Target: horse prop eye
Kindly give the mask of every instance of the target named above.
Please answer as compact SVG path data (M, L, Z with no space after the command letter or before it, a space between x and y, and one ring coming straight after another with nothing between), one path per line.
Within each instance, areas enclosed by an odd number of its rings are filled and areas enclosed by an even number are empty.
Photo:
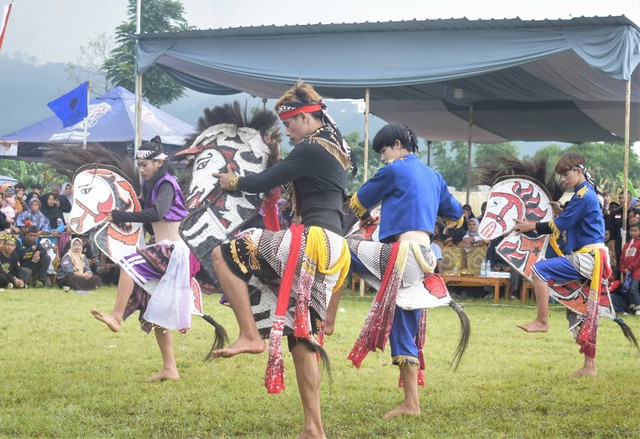
M209 160L205 160L199 162L196 167L196 170L200 170L208 168Z
M90 193L92 189L91 187L87 188L84 188L79 191L84 195L86 195Z

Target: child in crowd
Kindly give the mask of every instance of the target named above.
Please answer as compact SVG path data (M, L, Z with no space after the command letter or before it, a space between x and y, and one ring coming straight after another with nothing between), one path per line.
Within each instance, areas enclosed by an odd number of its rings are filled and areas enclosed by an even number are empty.
M629 225L629 233L631 238L624 246L621 254L619 268L624 277L631 276L632 280L630 284L628 293L630 305L630 310L640 316L640 294L639 290L640 278L640 224L635 223Z

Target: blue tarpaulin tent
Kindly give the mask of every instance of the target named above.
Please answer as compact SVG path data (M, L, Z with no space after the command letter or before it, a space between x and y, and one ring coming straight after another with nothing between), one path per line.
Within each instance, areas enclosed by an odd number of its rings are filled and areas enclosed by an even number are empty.
M467 140L470 134L474 142L485 143L511 140L580 142L601 140L612 142L624 140L626 81L631 81L631 140L640 140L640 124L637 117L640 101L640 30L629 18L621 17L579 17L567 20L539 20L503 19L479 20L457 19L341 24L318 24L287 26L266 26L188 31L139 35L138 67L142 73L152 65L157 65L180 83L192 89L211 94L229 94L241 91L268 98L278 97L300 78L309 82L326 98L363 99L366 90L370 90L371 112L388 121L400 121L410 125L424 138L434 140ZM469 133L469 115L472 108L473 128Z
M135 131L135 95L121 87L116 87L101 96L91 100L89 109L87 139L87 143L98 143L121 154L132 154ZM45 150L55 147L73 148L82 147L84 136L84 122L64 128L59 118L53 115L48 118L10 134L0 137L0 141L18 143L17 154L13 156L3 154L2 158L41 160ZM143 101L142 108L142 139L147 140L160 135L163 144L170 150L184 146L186 138L195 132L194 127L170 115Z

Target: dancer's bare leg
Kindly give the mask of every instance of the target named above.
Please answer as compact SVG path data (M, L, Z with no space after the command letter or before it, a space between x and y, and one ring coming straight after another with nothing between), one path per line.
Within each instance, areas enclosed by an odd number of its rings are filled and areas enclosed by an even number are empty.
M133 279L123 270L121 269L119 278L115 303L111 313L104 313L98 310L91 310L91 314L97 319L106 324L111 331L118 332L120 329L127 303L131 295L134 285Z
M305 439L326 438L323 428L321 415L320 392L320 374L318 361L315 352L303 342L298 342L291 350L296 373L296 377L297 381L304 414L304 430L296 439Z
M549 287L547 283L534 274L533 277L533 283L537 306L537 316L535 320L526 324L517 325L517 326L527 332L548 332L548 314L549 292Z
M250 353L257 354L265 351L265 343L260 336L251 309L248 291L248 285L241 279L236 276L229 268L223 258L220 247L216 247L212 252L213 260L213 267L236 318L239 326L239 336L237 340L228 347L212 351L211 356L215 358L220 357L230 357L242 353Z
M596 376L597 374L596 366L595 362L595 358L591 358L584 354L584 366L580 369L573 373L574 376Z
M340 300L342 294L344 290L343 289L333 294L329 302L326 313L325 332L326 335L330 335L334 333L335 322Z
M403 381L404 399L401 405L395 408L384 415L384 419L389 419L401 415L408 415L417 416L421 414L418 393L418 376L419 364L407 363L400 367L400 373Z
M163 365L163 369L146 379L147 382L172 380L173 381L177 381L179 377L173 349L173 339L172 332L163 328L156 327L158 328L154 328L156 339L162 355Z

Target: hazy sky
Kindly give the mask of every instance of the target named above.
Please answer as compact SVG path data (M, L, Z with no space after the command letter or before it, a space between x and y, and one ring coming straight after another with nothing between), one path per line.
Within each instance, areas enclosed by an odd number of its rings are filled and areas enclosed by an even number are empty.
M590 16L625 15L640 25L640 0L552 0L520 1L488 0L481 1L458 0L454 2L427 0L327 0L316 2L304 2L292 0L183 0L188 22L199 28L222 28L226 27L317 23L379 21L448 18L497 18L548 19ZM36 57L40 64L48 62L70 62L75 60L79 53L79 47L86 45L89 39L102 32L112 32L118 24L126 19L127 0L14 0L14 7L9 21L2 52L5 56L20 52ZM8 4L11 0L0 0L0 5Z

